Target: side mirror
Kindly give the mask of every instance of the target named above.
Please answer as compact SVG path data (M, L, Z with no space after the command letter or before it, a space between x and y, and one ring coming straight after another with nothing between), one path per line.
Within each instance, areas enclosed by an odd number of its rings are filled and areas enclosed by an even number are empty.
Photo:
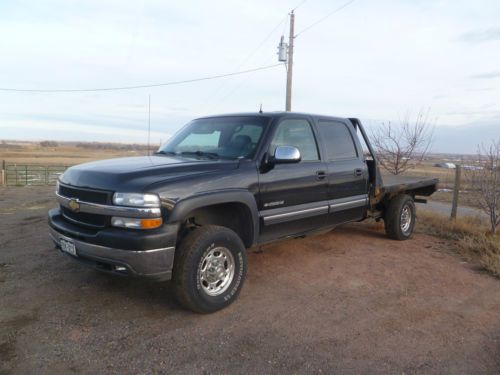
M301 155L299 149L293 146L279 146L275 149L274 158L274 163L278 164L293 163L297 163L301 161Z

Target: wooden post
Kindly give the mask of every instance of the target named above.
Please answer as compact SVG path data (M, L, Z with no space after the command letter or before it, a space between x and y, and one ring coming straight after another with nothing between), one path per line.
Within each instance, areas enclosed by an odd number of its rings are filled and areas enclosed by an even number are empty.
M458 202L460 186L461 176L461 165L457 163L455 171L455 178L452 204L451 215L450 219L455 220L457 215Z
M6 164L5 160L2 160L2 166L0 178L0 182L2 186L6 186Z

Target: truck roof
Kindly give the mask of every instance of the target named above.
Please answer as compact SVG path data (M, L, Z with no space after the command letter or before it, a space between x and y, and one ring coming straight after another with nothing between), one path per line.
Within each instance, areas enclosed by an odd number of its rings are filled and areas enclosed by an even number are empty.
M254 117L259 116L267 118L278 118L287 117L304 116L316 118L326 118L346 122L344 121L350 122L348 118L339 117L335 116L318 114L299 112L273 111L269 112L247 112L233 113L212 115L200 117L196 119L203 119L223 117L243 117L247 116L250 117Z

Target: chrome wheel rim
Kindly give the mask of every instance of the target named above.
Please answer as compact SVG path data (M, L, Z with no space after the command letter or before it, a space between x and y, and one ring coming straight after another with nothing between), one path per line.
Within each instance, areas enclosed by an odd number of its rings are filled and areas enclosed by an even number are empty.
M402 210L401 214L400 223L401 230L406 234L409 230L411 225L412 219L412 213L411 208L407 205L405 205Z
M199 270L199 278L202 289L208 296L216 296L225 292L229 287L234 277L234 273L235 265L234 258L229 249L222 247L215 247L215 248L207 250L201 260Z

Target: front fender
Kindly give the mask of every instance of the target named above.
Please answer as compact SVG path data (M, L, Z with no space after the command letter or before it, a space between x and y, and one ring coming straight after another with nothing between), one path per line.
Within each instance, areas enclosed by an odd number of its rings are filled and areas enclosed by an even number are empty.
M239 189L229 189L227 190L216 191L198 194L181 200L177 202L172 209L168 219L169 222L177 222L185 220L188 214L194 210L197 209L213 205L225 203L241 203L246 205L251 213L253 226L252 230L253 236L253 244L257 243L259 230L259 216L256 201L254 195L247 190Z

